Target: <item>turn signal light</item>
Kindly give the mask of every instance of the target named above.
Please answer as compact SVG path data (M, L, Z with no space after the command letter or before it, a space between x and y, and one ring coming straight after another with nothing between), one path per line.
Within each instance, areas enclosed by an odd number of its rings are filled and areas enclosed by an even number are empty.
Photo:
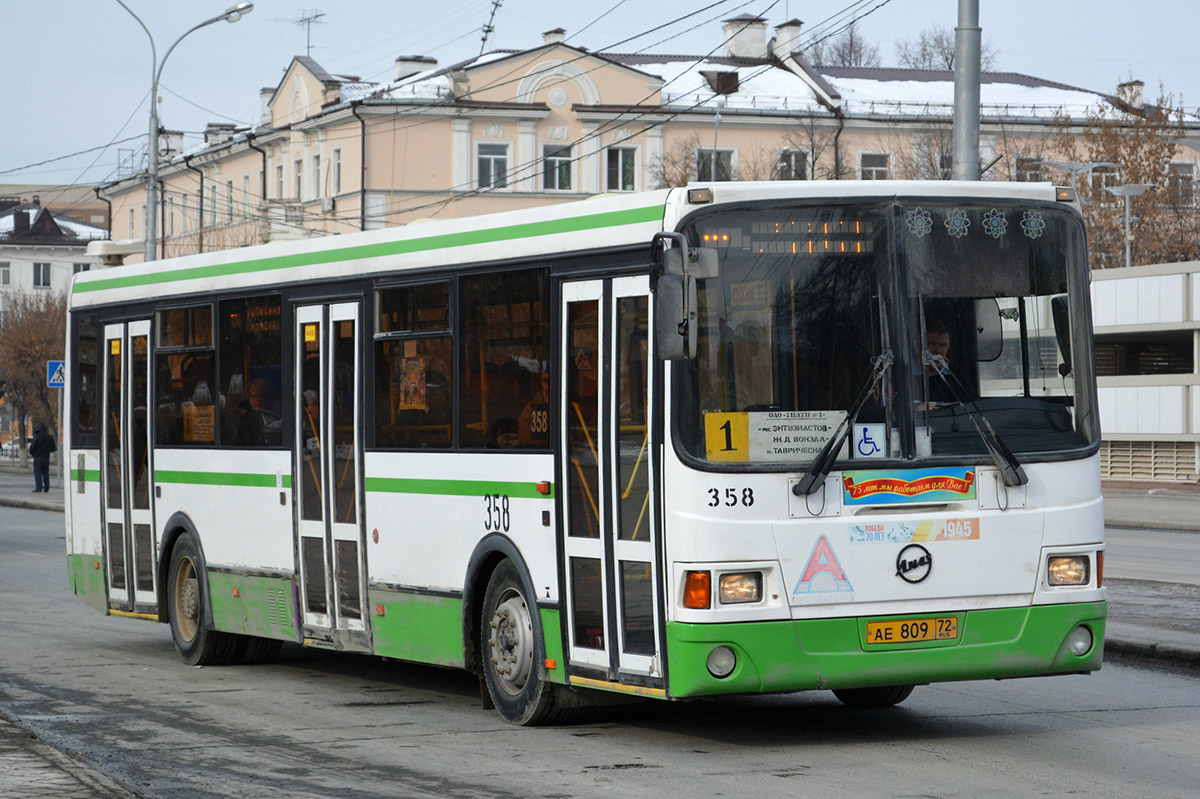
M709 609L711 605L711 574L707 571L687 571L686 576L683 601L684 607L694 609Z
M1104 558L1105 552L1101 550L1097 552L1097 587L1103 586L1104 566Z

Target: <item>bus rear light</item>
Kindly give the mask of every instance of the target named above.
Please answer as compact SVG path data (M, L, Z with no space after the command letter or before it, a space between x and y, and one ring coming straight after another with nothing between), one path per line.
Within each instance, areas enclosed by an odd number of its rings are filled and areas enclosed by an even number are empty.
M709 571L687 571L685 581L683 603L684 607L694 609L709 609L711 605L711 577Z
M718 596L720 604L739 604L759 602L762 598L762 572L755 571L720 575Z
M1090 574L1090 560L1087 555L1051 556L1048 562L1048 583L1052 586L1074 586L1085 585L1089 582Z

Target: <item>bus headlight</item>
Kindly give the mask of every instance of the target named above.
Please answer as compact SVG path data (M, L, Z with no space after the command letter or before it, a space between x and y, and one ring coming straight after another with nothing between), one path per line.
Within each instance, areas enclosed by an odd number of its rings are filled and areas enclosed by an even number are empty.
M759 602L762 597L762 572L755 571L740 573L722 574L719 579L719 600L721 604L738 604Z
M1082 656L1086 654L1090 651L1093 645L1093 636L1091 632L1087 627L1080 625L1073 629L1068 637L1068 645L1071 652L1077 656Z
M1090 558L1085 555L1073 555L1069 556L1053 556L1048 559L1048 583L1052 586L1062 586L1085 585L1090 581Z
M736 666L736 656L733 650L727 646L718 646L709 653L706 664L711 675L717 678L724 678L730 675Z

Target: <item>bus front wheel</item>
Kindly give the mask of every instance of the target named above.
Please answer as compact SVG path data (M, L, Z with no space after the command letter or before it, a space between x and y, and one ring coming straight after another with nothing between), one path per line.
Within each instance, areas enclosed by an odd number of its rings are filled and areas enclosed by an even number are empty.
M216 665L234 662L240 658L243 645L242 636L213 630L207 618L204 587L201 582L204 578L199 549L191 534L185 532L178 538L172 551L168 574L168 610L173 641L181 659L189 665Z
M527 596L516 567L508 560L504 560L490 578L484 597L482 615L482 664L489 695L498 712L508 722L519 725L535 725L547 722L555 716L555 688L547 682L545 671L545 647L535 615L536 607Z
M867 688L845 689L837 689L833 690L835 697L848 707L859 708L876 708L896 705L907 699L914 689L915 685L899 685Z

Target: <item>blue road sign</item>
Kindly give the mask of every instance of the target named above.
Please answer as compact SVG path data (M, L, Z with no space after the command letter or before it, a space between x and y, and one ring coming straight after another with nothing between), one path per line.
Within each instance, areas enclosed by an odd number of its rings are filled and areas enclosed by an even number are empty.
M47 387L54 388L62 388L65 386L66 372L65 360L51 360L47 362Z

